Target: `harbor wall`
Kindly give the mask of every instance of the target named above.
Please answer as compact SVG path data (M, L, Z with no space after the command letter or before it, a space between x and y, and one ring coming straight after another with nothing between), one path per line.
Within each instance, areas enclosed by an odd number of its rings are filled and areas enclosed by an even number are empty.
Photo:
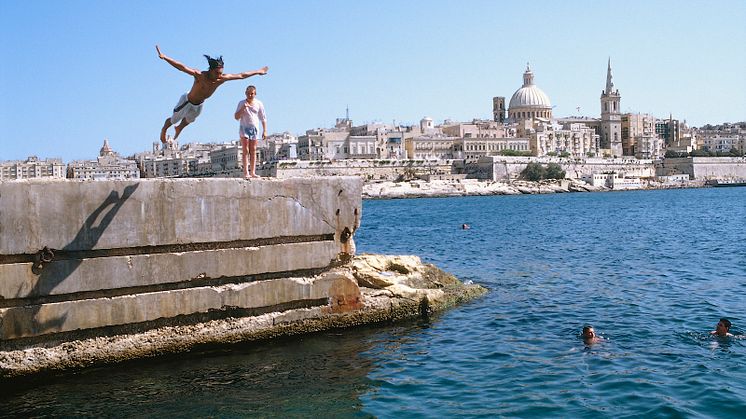
M566 178L578 179L595 173L616 172L621 176L638 177L654 177L656 172L653 160L643 160L632 158L625 159L621 158L612 159L596 158L575 159L555 157L523 157L501 156L480 157L473 171L476 177L493 181L517 179L529 163L533 162L545 165L552 163L558 164L566 173Z
M688 174L691 180L726 179L746 179L746 157L708 157L668 158L661 160L649 160L629 158L604 159L600 158L573 159L554 157L525 157L492 156L480 158L473 171L476 177L495 181L517 179L530 161L545 165L551 163L559 164L566 173L567 178L577 179L597 173L606 173L615 172L621 177L632 177L651 178L657 176L669 176L679 174Z
M348 160L322 161L300 160L282 161L274 162L261 170L267 175L281 179L295 177L318 176L358 176L367 181L390 180L396 180L400 178L412 178L427 175L447 175L452 173L453 160L408 160L386 159L350 159Z
M351 275L324 272L355 254L354 233L360 224L362 179L356 177L306 178L277 180L201 179L114 181L80 181L58 180L0 182L0 351L91 336L136 332L174 324L185 324L230 316L251 316L290 309L311 308L334 312L358 309L361 292Z
M690 157L688 158L668 158L663 161L659 172L663 174L676 173L684 173L689 175L691 179L707 180L714 179L728 180L733 179L746 179L746 157Z

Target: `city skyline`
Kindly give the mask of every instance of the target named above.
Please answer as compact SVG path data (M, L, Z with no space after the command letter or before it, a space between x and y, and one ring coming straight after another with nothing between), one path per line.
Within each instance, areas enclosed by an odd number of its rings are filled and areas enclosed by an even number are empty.
M268 112L269 131L300 134L308 129L331 126L348 108L355 124L377 121L416 124L423 116L458 121L492 117L492 96L510 97L519 86L527 61L535 74L535 82L551 98L554 117L579 115L600 117L600 94L605 85L607 59L611 59L615 85L622 95L621 110L686 120L691 126L746 120L746 101L738 92L746 91L746 58L738 52L746 41L746 2L717 2L704 9L699 2L633 2L622 10L613 3L568 2L559 4L538 1L530 11L520 4L477 1L461 3L448 1L413 4L329 1L248 6L239 2L221 10L205 12L193 2L130 3L126 9L113 2L76 1L61 3L43 1L3 5L0 34L6 41L0 50L8 61L0 70L0 160L18 160L34 155L72 160L93 157L106 137L122 156L150 149L178 97L190 88L191 79L158 59L154 45L159 44L164 53L192 67L206 69L203 54L224 55L226 72L240 72L270 65L269 75L226 83L206 102L202 116L179 137L180 142L221 142L237 138L237 124L231 116L247 84L255 84ZM242 26L249 19L253 36L244 36ZM196 22L179 31L180 22Z

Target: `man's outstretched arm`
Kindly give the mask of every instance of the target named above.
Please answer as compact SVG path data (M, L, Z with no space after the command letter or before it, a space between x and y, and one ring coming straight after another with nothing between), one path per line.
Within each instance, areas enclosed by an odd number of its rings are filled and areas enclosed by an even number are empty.
M244 79L256 75L264 75L268 73L268 68L269 67L265 66L260 69L252 71L245 72L237 74L223 74L222 77L225 80L233 80Z
M156 48L159 58L164 60L177 69L183 72L193 76L199 75L201 71L188 67L182 63L175 60L167 56L161 52L158 45L156 45Z

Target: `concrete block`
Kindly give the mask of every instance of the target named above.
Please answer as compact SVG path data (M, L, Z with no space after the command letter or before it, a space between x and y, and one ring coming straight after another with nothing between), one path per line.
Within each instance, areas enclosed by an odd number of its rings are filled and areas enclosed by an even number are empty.
M272 308L291 302L324 300L327 306L332 298L336 304L340 297L336 294L341 282L356 287L346 289L343 298L354 300L355 290L359 301L360 292L351 273L330 272L313 278L286 278L238 284L231 284L215 287L201 287L168 291L127 295L109 298L99 298L26 306L0 308L0 339L6 340L79 330L141 323L161 319L207 312L211 310Z
M0 182L0 255L34 254L44 247L72 252L96 249L112 249L197 243L208 243L328 234L336 234L340 225L353 231L360 222L362 181L356 177L332 177L328 178L295 178L282 180L202 179L163 179L128 181L44 181Z
M20 299L137 287L144 287L162 284L169 284L200 279L207 280L216 278L249 276L317 269L327 267L339 252L338 246L332 241L295 243L233 249L96 258L79 260L54 261L45 266L39 275L32 272L32 263L0 265L0 299Z
M307 178L277 179L165 179L122 181L34 181L0 182L0 339L14 339L118 326L135 325L156 321L168 324L173 318L237 309L259 309L324 304L329 312L342 312L360 308L360 292L354 278L329 271L332 259L354 254L354 233L360 222L362 180L356 177ZM325 275L304 280L292 277L327 270ZM50 250L43 264L33 257L44 247Z

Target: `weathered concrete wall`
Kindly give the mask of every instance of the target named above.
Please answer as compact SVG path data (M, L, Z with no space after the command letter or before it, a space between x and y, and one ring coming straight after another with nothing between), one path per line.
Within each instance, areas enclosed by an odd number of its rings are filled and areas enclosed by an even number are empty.
M338 177L277 180L206 179L91 182L87 181L29 181L0 183L0 347L11 341L127 325L143 325L172 318L229 309L266 311L290 305L297 307L328 306L331 298L354 299L356 286L353 280L324 275L315 280L296 278L328 270L334 260L354 254L353 235L361 220L361 181L358 177Z

